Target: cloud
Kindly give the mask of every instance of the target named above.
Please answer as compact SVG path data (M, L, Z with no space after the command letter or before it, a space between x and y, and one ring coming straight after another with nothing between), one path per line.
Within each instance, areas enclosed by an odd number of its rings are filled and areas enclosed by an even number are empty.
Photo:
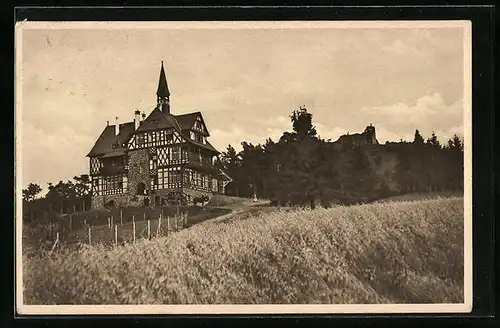
M211 131L210 142L220 151L224 151L230 143L237 151L242 150L241 142L245 141L254 144L265 144L266 139L270 138L276 142L282 136L283 132L292 129L287 129L282 125L285 123L283 117L276 117L267 121L260 119L247 122L248 124L244 127L239 124L231 124L228 129L217 128Z
M315 123L315 128L316 126L317 133L321 138L326 140L331 139L331 141L335 141L341 136L348 133L349 132L346 128L336 127L330 127L325 125L321 123Z
M93 143L92 138L77 134L74 129L64 126L49 133L29 122L25 122L22 127L22 131L23 145L22 143L23 186L33 182L39 184L44 190L48 182L56 182L71 179L76 175L88 173L88 161L82 160L90 149L88 145Z
M417 129L426 137L431 135L432 131L441 132L441 138L449 137L455 133L463 135L463 99L461 98L450 104L446 104L443 98L440 94L435 92L431 94L422 96L416 100L414 104L398 103L386 106L370 107L365 107L361 109L361 113L369 120L373 121L377 125L380 132L378 135L383 139L392 137L401 136L396 140L408 138L413 139L414 130Z

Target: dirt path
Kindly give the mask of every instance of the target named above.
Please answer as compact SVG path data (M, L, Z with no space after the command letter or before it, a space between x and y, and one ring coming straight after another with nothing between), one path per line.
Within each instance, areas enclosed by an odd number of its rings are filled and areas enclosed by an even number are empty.
M239 208L234 208L230 213L211 219L201 222L203 223L201 224L209 222L210 223L219 223L228 220L236 215L244 213L244 212L249 209Z

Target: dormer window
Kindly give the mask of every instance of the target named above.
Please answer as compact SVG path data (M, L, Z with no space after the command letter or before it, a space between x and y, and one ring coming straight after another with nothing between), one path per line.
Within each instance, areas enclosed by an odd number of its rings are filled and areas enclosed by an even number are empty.
M195 140L199 143L204 143L203 140L204 140L203 136L202 136L198 134L196 134L196 138Z

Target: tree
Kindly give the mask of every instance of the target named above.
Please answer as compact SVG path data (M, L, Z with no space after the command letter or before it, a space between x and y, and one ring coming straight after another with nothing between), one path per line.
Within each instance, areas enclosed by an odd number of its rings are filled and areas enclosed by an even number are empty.
M456 134L454 134L452 138L448 140L447 145L449 150L453 151L457 153L463 152L464 148L463 140Z
M243 175L247 178L245 188L247 191L247 196L256 195L260 196L259 190L262 185L261 180L261 170L263 167L263 150L261 144L254 145L251 143L244 142L241 144L243 149L240 153L240 158L242 159L242 163L241 168Z
M315 137L317 133L316 129L312 124L312 114L308 112L305 107L300 107L299 111L295 109L290 117L292 122L294 132L295 132L298 139L302 139L306 137Z
M446 167L443 165L444 161L442 154L442 147L434 131L433 130L431 137L427 139L426 144L427 148L425 152L425 160L427 175L429 179L428 191L433 191L440 190L444 183L444 179Z
M234 181L230 184L235 188L236 196L239 196L240 192L241 176L241 169L240 171L241 163L241 159L232 145L228 145L226 151L221 153L221 164L224 169L230 174L233 180Z
M76 196L81 197L83 197L89 195L90 191L90 185L91 183L90 178L88 174L82 174L78 176L76 176L73 178L75 181L74 185Z
M427 139L426 145L436 148L440 149L441 147L441 145L434 131L433 130L431 137Z
M55 185L48 183L48 188L49 190L46 197L49 201L51 205L58 204L61 213L64 213L65 204L72 203L73 206L76 202L77 196L74 183L71 181L64 182L59 180L59 183Z
M463 179L464 161L464 146L463 139L456 134L454 134L452 138L448 140L447 145L445 149L448 167L448 178L449 184L452 190L463 189L463 185L464 181Z
M79 207L83 212L86 208L85 203L90 202L91 182L90 178L88 174L82 174L78 176L76 176L73 178L75 182L74 186L76 197L80 199L79 200L78 203L82 205L80 206L81 205L76 206Z
M423 145L424 143L424 139L420 133L418 129L416 129L415 132L415 134L413 143L417 145Z
M38 184L34 183L30 183L27 188L22 190L23 199L28 202L32 201L32 200L36 199L36 197L42 190L40 186Z

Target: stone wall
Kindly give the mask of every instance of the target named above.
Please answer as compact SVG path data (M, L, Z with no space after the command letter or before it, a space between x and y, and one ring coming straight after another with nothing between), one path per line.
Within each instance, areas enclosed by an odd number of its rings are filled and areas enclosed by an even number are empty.
M137 195L137 188L139 183L142 182L145 184L147 190L151 189L150 188L149 162L147 149L140 149L136 150L130 150L128 154L129 154L128 171L128 179L129 196ZM141 166L142 168L142 174L141 171Z
M105 204L112 200L114 201L114 207L140 207L144 205L144 198L153 198L148 196L131 195L125 194L119 194L121 195L116 195L92 196L91 203L92 209L96 209L103 208Z
M123 207L128 206L129 200L128 201L129 196L126 194L118 194L116 195L106 195L92 196L91 203L92 209L97 209L102 208L106 205L105 204L111 201L114 201L114 206L119 207Z

